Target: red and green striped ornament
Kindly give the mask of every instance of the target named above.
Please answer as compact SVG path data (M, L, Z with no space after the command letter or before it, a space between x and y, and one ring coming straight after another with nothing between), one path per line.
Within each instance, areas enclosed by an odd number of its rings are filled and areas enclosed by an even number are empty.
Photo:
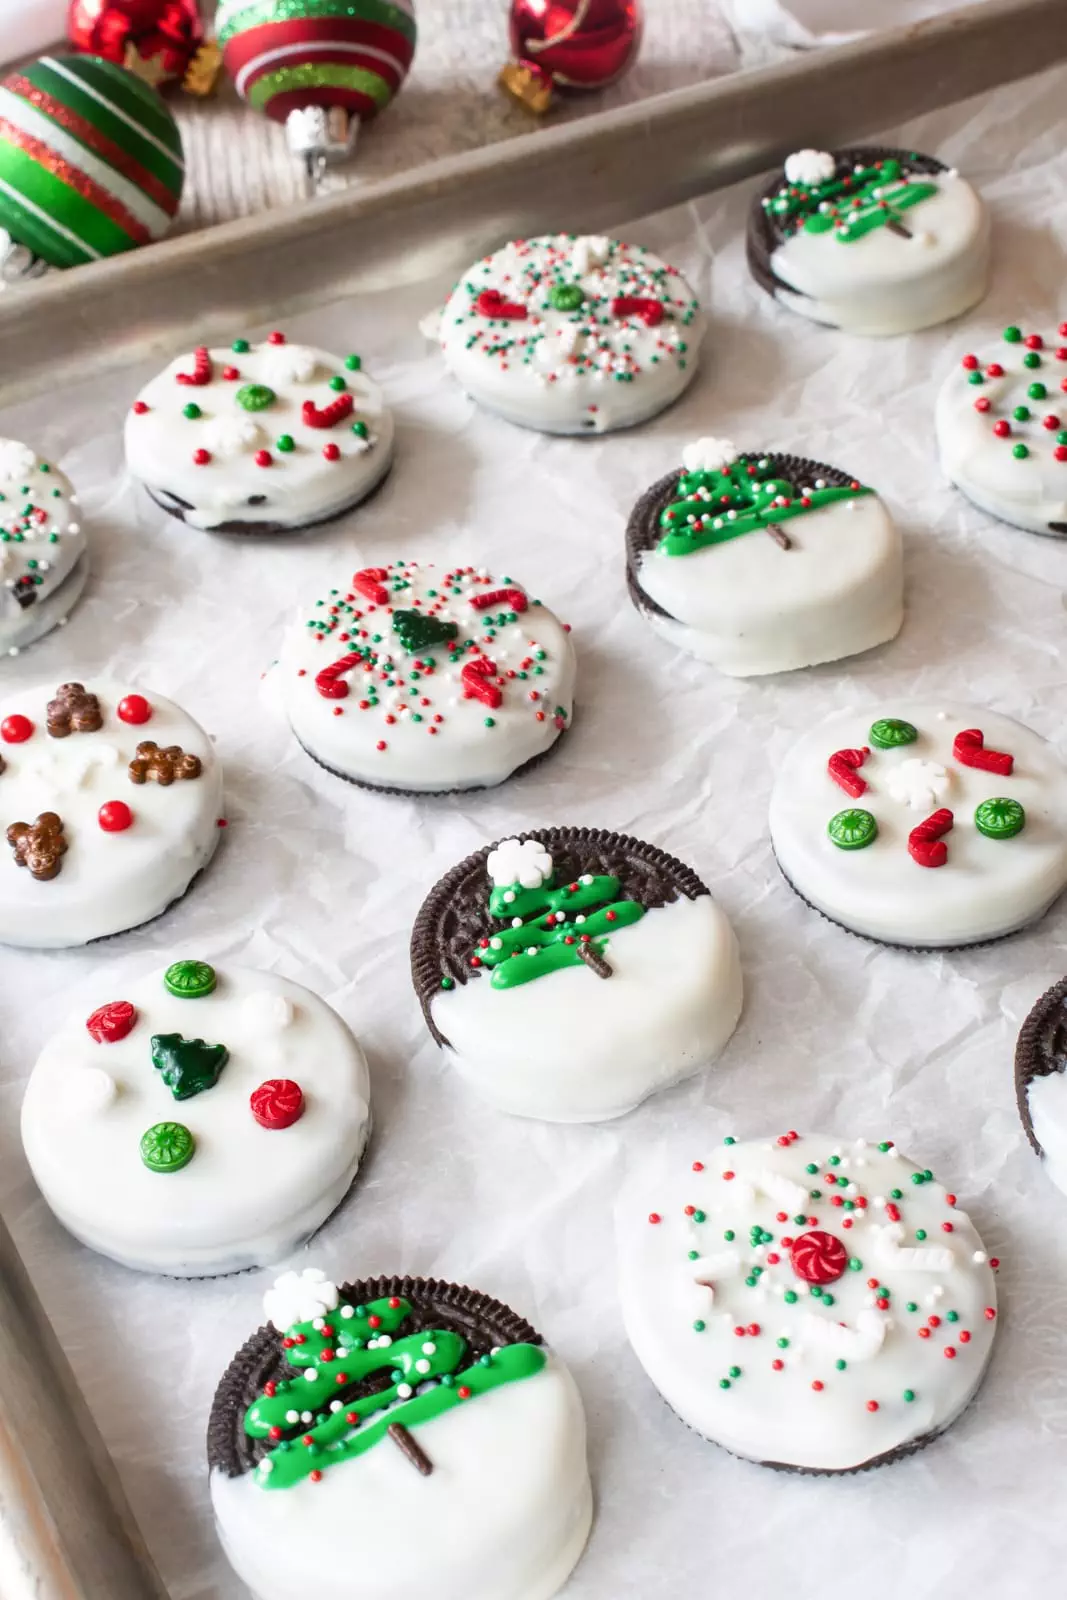
M368 120L384 109L405 81L417 41L414 0L221 0L215 23L226 66L241 97L273 119L285 123L292 113L310 107L341 108L353 119Z
M162 237L178 210L184 175L181 141L175 120L156 92L127 70L95 56L48 56L12 72L0 84L0 228L54 267L70 267L107 257Z

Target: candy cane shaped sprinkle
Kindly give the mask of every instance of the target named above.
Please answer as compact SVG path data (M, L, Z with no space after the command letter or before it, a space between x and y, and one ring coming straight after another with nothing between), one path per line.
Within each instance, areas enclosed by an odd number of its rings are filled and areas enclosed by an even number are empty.
M354 410L354 401L351 393L340 394L331 404L323 408L316 407L313 401L307 399L302 405L302 420L307 426L317 429L328 429L347 418Z
M460 674L465 698L475 698L491 709L496 709L501 705L503 696L499 687L489 681L496 672L495 664L484 657L479 657L465 664Z
M921 867L936 868L943 866L948 858L948 850L941 837L953 829L954 814L949 808L940 808L911 830L908 839L909 854Z
M495 289L486 289L479 294L475 302L475 310L481 315L491 319L524 320L528 317L526 307L518 303L506 301L500 291Z
M376 604L385 605L389 603L390 595L384 581L389 577L389 569L384 567L373 567L360 570L354 574L351 581L353 589Z
M664 320L664 307L661 301L648 297L632 297L617 297L611 301L611 313L617 317L637 316L649 327L657 326Z
M481 592L470 597L470 604L474 609L481 611L497 605L504 605L516 612L524 612L528 606L527 595L518 587L508 587L487 592Z
M827 770L836 783L852 798L859 798L866 790L868 786L865 780L858 776L857 769L863 765L871 751L866 747L840 750L831 755L827 764Z
M953 755L962 765L1004 776L1010 775L1014 767L1014 758L1011 754L984 748L984 735L980 729L967 729L956 734L953 744Z
M211 382L213 375L213 366L208 347L198 347L194 354L194 369L192 373L180 372L176 373L176 382L188 386L205 386Z
M343 675L361 662L363 658L359 653L351 653L319 671L315 679L315 687L320 695L328 699L344 699L350 694L350 688Z

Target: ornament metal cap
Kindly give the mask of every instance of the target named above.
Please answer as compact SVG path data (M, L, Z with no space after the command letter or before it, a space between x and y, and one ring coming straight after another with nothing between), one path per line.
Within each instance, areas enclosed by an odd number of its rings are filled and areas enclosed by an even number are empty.
M498 83L501 89L534 115L543 116L550 108L553 92L553 83L551 75L539 66L523 61L517 61L506 64L499 74Z
M360 122L342 106L322 107L312 105L290 111L285 123L287 141L292 152L304 159L309 178L313 183L321 177L324 167L329 163L343 161L349 157L354 147Z

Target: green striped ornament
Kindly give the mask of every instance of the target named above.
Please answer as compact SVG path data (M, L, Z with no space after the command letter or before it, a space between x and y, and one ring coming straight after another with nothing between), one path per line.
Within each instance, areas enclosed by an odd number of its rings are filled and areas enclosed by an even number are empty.
M178 211L184 175L180 136L173 117L156 92L124 69L94 56L46 56L0 81L0 227L54 267L68 267L107 257L161 237Z

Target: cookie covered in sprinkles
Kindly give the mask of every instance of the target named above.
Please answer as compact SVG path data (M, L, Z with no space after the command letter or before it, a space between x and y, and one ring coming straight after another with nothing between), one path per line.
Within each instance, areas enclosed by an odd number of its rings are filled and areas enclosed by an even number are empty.
M90 570L77 496L68 478L51 462L20 441L0 437L0 654L15 655L65 621L84 590Z
M239 336L226 348L201 347L177 358L141 390L125 419L125 448L128 468L164 510L194 527L219 532L262 534L298 530L338 517L364 500L380 483L392 464L394 435L393 416L356 353L339 358L321 349L291 342L278 329L257 343Z
M876 493L847 472L799 456L740 451L728 440L704 436L683 448L682 468L655 482L636 504L627 527L627 579L631 599L652 628L670 643L734 676L751 676L800 668L856 654L894 638L903 621L903 561L901 536Z
M456 286L440 317L440 342L446 364L463 389L487 409L517 424L553 434L597 434L644 423L672 403L688 386L695 374L706 323L693 291L679 271L644 248L601 236L559 234L514 241L473 265Z
M294 734L307 753L332 773L364 786L403 792L447 792L494 786L550 751L569 728L573 712L576 662L568 628L516 579L470 566L448 568L409 560L352 572L301 609L285 637L276 671L281 700Z
M892 1141L845 1140L790 1131L775 1138L698 1148L696 1159L642 1179L626 1192L616 1214L620 1297L627 1334L644 1370L678 1416L703 1437L760 1464L812 1473L842 1473L889 1463L926 1445L955 1422L981 1386L997 1328L996 1267L968 1216L932 1172L906 1159Z
M839 713L808 730L779 763L770 804L770 832L779 867L798 895L831 920L878 942L916 948L944 948L979 943L1015 932L1040 918L1067 885L1067 773L1051 745L1019 722L986 709L951 703L905 701Z
M562 1360L523 1318L486 1294L441 1280L387 1276L338 1286L316 1267L284 1273L263 1298L267 1323L238 1351L217 1388L208 1429L210 1491L219 1535L230 1564L259 1600L350 1600L354 1592L385 1600L405 1600L426 1590L443 1600L550 1600L580 1560L593 1514L581 1399Z
M726 916L692 869L654 846L607 830L557 827L533 831L484 847L447 873L426 899L413 926L412 975L428 1029L460 1075L492 1104L509 1113L566 1122L603 1120L626 1113L646 1097L704 1069L716 1059L733 1033L742 1007L742 979L737 943Z
M752 204L747 233L748 266L756 282L783 305L808 319L856 334L872 336L898 335L942 323L974 307L985 295L989 264L989 217L981 197L959 173L933 157L902 149L865 146L831 152L811 149L795 151Z

